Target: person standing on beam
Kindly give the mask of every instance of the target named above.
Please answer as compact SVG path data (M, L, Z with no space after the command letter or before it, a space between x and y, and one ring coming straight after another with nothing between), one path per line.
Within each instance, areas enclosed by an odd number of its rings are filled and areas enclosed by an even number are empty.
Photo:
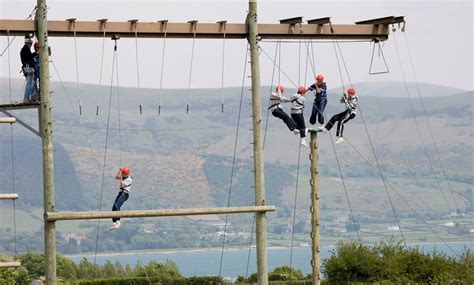
M270 96L270 105L268 109L271 111L273 116L281 119L286 124L290 131L292 131L295 135L299 133L299 129L296 129L296 125L292 118L286 113L283 110L281 104L282 103L290 102L289 98L283 96L282 93L284 92L284 88L282 85L278 85L276 88L275 92L272 92Z
M132 177L130 175L130 167L121 167L115 177L115 179L120 180L120 187L119 185L120 190L114 202L112 209L112 211L120 211L120 208L129 197L130 188L133 181ZM120 218L112 218L113 223L111 229L118 229L121 225Z
M31 101L31 97L35 91L35 87L34 76L35 70L34 68L35 64L33 54L31 51L31 46L32 48L33 41L29 35L27 35L24 40L24 44L25 43L20 52L20 56L22 65L22 71L25 77L26 81L25 85L23 103L27 103Z
M321 73L316 76L316 82L307 88L310 91L314 91L315 98L313 104L312 112L309 121L311 125L315 126L317 120L321 126L324 124L324 111L327 104L327 85L324 81L324 77Z

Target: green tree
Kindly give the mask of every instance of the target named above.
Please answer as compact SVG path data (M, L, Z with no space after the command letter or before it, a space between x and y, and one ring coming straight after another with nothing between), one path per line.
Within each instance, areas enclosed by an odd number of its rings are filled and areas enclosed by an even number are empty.
M300 269L291 268L288 266L284 265L276 268L271 272L269 274L269 281L281 281L300 280L304 278L302 273Z

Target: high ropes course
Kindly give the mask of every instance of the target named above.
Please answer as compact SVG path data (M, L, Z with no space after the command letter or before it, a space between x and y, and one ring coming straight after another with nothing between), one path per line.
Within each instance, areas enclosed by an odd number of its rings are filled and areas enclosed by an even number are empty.
M397 26L404 32L405 26L404 17L394 16L362 21L351 24L333 24L329 17L309 20L305 23L301 17L280 20L279 24L257 24L257 4L255 0L249 0L249 9L245 23L230 23L223 21L212 23L203 23L193 20L183 23L174 23L164 19L154 22L144 22L134 19L124 22L113 22L103 18L96 21L79 21L73 18L62 21L47 20L46 0L38 0L38 5L26 20L0 19L0 35L8 38L7 51L15 37L35 34L40 44L39 54L41 70L40 77L40 102L0 105L0 112L8 116L0 118L0 123L18 123L42 138L43 172L46 285L56 284L56 222L68 220L97 219L96 255L100 220L106 218L135 218L226 214L219 273L221 277L226 237L228 214L254 213L254 217L247 264L247 274L254 230L256 237L258 284L268 284L267 255L267 212L276 211L275 206L265 204L264 151L269 113L262 119L262 99L260 81L260 56L264 56L273 63L273 68L271 89L280 85L282 75L296 88L301 85L302 79L299 73L297 83L281 68L281 45L283 41L297 40L306 55L306 69L316 76L316 63L312 41L327 41L333 45L342 88L352 87L351 77L339 43L343 41L372 41L373 45L369 74L381 73L372 71L374 53L377 43L388 73L388 68L379 43L388 40L390 30L395 31ZM163 69L165 58L166 39L191 39L192 43L186 94L186 114L191 111L190 96L195 44L196 39L222 39L221 86L224 90L224 75L226 40L247 40L247 44L235 139L231 174L226 207L213 208L160 209L124 211L87 211L83 212L59 211L54 206L55 196L53 160L53 148L50 76L50 65L54 69L64 89L64 85L48 48L49 37L74 37L74 46L78 107L74 113L78 118L83 115L82 103L79 88L79 65L76 38L102 38L99 85L103 82L104 43L107 37L115 41L113 57L106 131L106 138L103 161L96 161L98 167L102 167L102 178L100 198L100 208L102 202L110 120L111 116L110 108L115 81L118 95L119 78L118 43L120 38L131 38L135 40L136 75L138 92L137 104L139 115L144 112L140 91L140 76L138 38L160 38L163 42L158 103L155 110L159 116L162 112ZM250 65L252 99L252 119L255 204L241 207L230 206L241 115L244 84L248 61ZM312 284L320 284L320 214L318 133L310 130L310 174L311 198ZM375 163L370 162L349 140L345 139L361 158L382 180L401 239L407 245L391 193L397 195L438 238L443 240L390 183L384 175L360 106L358 107ZM38 130L13 115L10 111L36 108L38 115ZM357 225L334 142L332 147L348 205L352 224ZM301 144L298 150L291 244L293 250L296 209L301 153ZM432 171L436 175L415 115L408 88L411 109L421 141ZM260 42L276 40L276 51L273 57L259 45ZM19 267L19 261L0 263L0 267ZM0 194L0 199L18 199L18 194ZM440 184L440 178L436 176L436 182L449 208L446 196ZM120 109L118 113L120 156L121 161ZM219 109L225 113L223 90ZM430 126L430 134L436 149L438 158L442 164ZM358 242L364 242L357 227L355 227ZM96 116L100 110L100 101L97 97ZM291 251L289 264L291 268L293 251ZM12 164L14 159L12 138ZM449 187L454 202L453 190ZM446 173L443 165L443 173L446 179ZM30 19L35 12L35 20ZM299 59L303 55L300 48ZM68 96L69 104L74 105ZM428 120L423 105L424 115ZM410 54L411 68L413 63Z

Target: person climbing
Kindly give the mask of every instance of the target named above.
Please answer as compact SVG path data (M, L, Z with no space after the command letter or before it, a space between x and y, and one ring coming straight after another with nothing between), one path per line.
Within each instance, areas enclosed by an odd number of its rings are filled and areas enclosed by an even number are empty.
M35 68L34 77L34 83L35 91L31 99L34 100L40 101L39 99L40 91L39 87L40 87L39 83L40 71L40 64L39 53L40 44L39 42L35 42L33 46L34 48L33 56L34 62L34 70Z
M358 99L355 94L356 92L354 88L350 87L343 94L340 101L341 103L345 103L346 107L346 110L333 116L326 125L325 127L319 127L316 131L325 133L331 129L336 121L338 122L337 126L336 135L338 138L334 143L338 144L344 141L343 136L344 126L348 121L353 119L356 115L356 111L358 103Z
M112 209L112 211L120 211L120 208L129 197L129 193L133 180L130 174L130 167L121 167L114 178L120 180L120 190L114 202ZM118 229L121 225L120 218L112 218L113 223L111 229Z
M24 91L24 95L23 102L26 103L30 102L31 98L34 93L35 89L35 84L34 79L35 67L34 69L35 64L33 56L31 49L33 41L28 34L25 38L24 43L25 43L20 52L20 56L22 64L22 71L25 77L26 82Z
M278 85L276 88L275 92L272 92L270 96L269 109L274 117L280 118L295 135L299 133L299 129L296 129L296 125L292 118L285 113L282 108L281 103L286 102L290 102L290 99L287 98L282 95L283 91L284 93L284 88L282 85Z
M312 111L309 122L312 125L316 124L316 119L318 120L319 124L324 125L324 112L327 102L327 85L324 81L324 77L321 73L316 76L316 82L307 88L310 91L314 91L315 98L314 99Z
M305 104L305 98L304 96L307 91L307 87L302 86L298 88L298 92L290 97L291 107L291 116L295 123L300 134L300 141L301 145L307 147L309 146L305 138L306 136L306 130L303 112Z

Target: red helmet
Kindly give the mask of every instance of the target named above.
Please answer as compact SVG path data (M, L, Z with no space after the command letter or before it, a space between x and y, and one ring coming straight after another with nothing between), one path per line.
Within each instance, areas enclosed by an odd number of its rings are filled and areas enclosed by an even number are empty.
M324 76L322 74L318 74L316 77L316 80L318 83L322 83L324 79Z
M276 91L279 91L283 93L285 89L284 86L280 85L279 84L276 88Z
M298 93L301 94L305 94L307 91L306 87L302 86L298 88Z
M347 89L347 93L351 95L355 95L356 92L354 88L352 87L351 87Z
M130 173L130 169L127 167L121 167L121 174L124 176L128 176Z
M35 42L34 44L34 48L40 48L40 43L39 42Z

